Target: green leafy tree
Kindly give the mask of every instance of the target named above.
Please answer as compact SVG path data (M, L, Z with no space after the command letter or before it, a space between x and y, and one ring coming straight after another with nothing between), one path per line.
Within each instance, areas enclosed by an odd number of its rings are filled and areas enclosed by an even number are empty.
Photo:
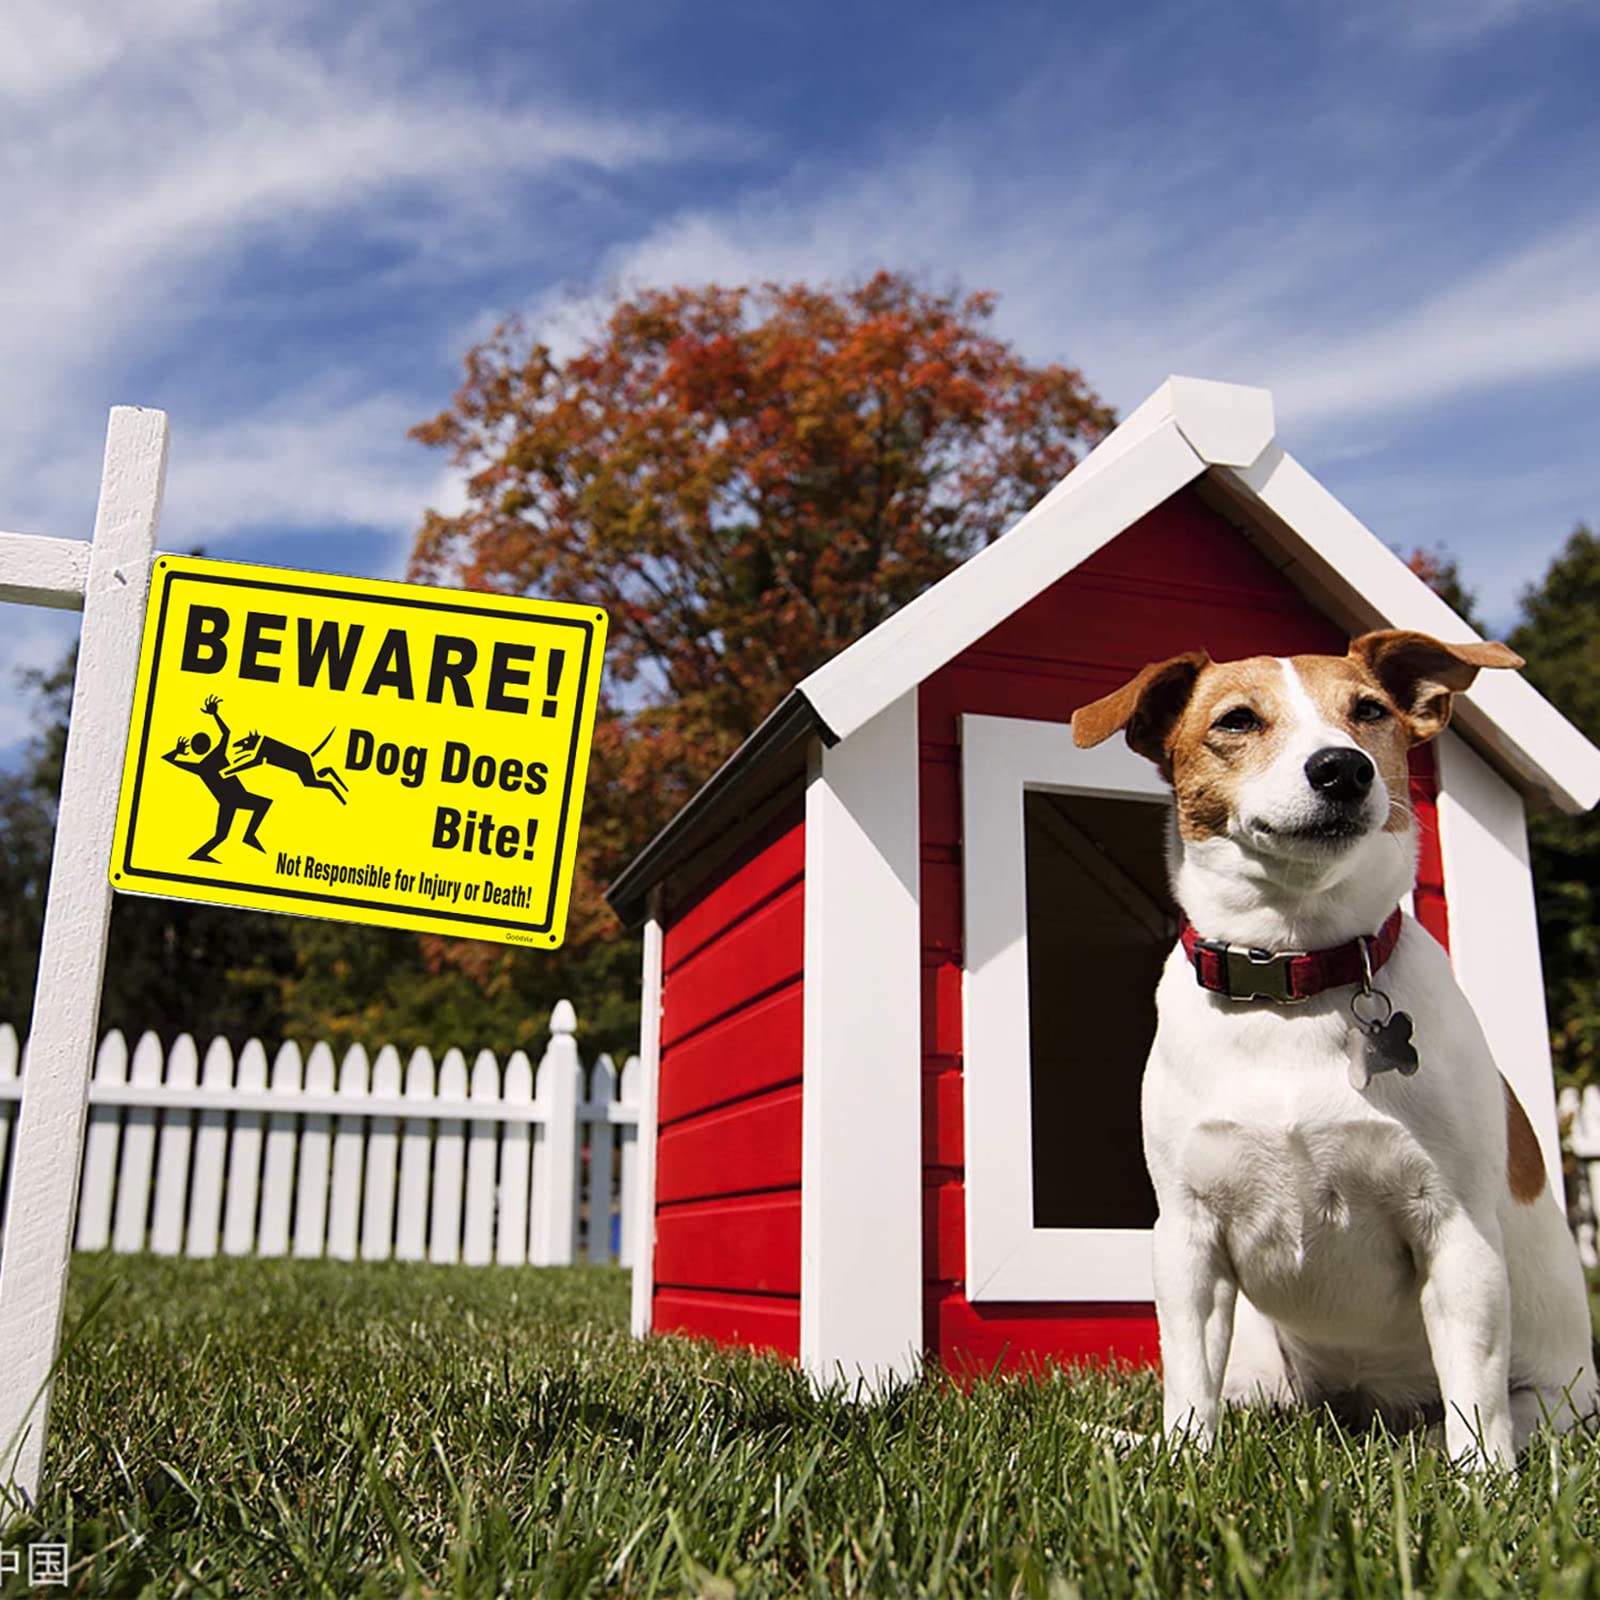
M1594 812L1574 817L1551 810L1530 816L1530 837L1554 1056L1562 1080L1577 1083L1600 1081L1600 817ZM1600 540L1588 527L1578 526L1539 582L1521 595L1522 621L1507 641L1527 660L1527 678L1591 740L1600 743Z

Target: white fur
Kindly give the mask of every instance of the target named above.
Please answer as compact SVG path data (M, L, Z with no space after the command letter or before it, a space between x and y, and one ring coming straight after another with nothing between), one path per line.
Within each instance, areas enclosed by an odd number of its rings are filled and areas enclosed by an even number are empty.
M1155 1286L1164 1366L1164 1428L1210 1439L1223 1399L1316 1402L1357 1392L1381 1409L1443 1408L1446 1447L1457 1458L1509 1463L1545 1417L1564 1429L1595 1408L1586 1290L1574 1245L1551 1187L1529 1205L1513 1199L1506 1178L1507 1135L1501 1081L1479 1025L1438 944L1410 918L1376 984L1413 1017L1421 1068L1410 1078L1389 1071L1358 1092L1348 1078L1351 987L1336 988L1297 1006L1233 1001L1200 988L1180 945L1169 959L1157 991L1159 1023L1142 1089L1145 1150L1160 1209L1154 1237ZM1325 722L1290 663L1281 664L1296 726L1270 768L1239 786L1228 836L1187 843L1172 835L1175 894L1202 937L1275 950L1325 948L1376 932L1415 879L1413 835L1382 831L1392 798L1377 775L1362 816L1372 831L1339 851L1285 840L1280 832L1316 804L1303 770L1311 750L1355 741Z

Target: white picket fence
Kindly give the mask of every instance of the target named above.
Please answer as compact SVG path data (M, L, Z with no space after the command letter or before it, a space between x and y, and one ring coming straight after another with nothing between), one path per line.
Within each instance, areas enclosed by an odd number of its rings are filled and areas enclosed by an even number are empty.
M562 1000L552 1014L550 1043L535 1071L525 1052L512 1052L502 1069L493 1052L479 1051L469 1071L463 1052L450 1048L438 1064L421 1048L406 1063L387 1045L370 1064L362 1045L350 1046L339 1063L325 1042L307 1053L285 1042L269 1064L263 1045L252 1038L235 1057L227 1039L214 1039L204 1052L185 1034L168 1050L149 1032L131 1050L116 1030L102 1039L94 1066L74 1243L81 1249L209 1257L217 1254L559 1266L581 1259L630 1265L634 1247L639 1059L630 1058L619 1076L607 1055L596 1060L586 1087L571 1004ZM0 1024L0 1176L5 1170L25 1065L13 1028Z
M1558 1112L1566 1151L1572 1158L1576 1180L1569 1190L1570 1215L1581 1258L1586 1267L1600 1266L1600 1087L1590 1085L1581 1092L1571 1087L1563 1089L1558 1096Z

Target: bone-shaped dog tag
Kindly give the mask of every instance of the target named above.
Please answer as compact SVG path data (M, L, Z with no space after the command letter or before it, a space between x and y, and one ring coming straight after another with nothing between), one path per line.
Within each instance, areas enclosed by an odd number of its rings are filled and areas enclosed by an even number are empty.
M1413 1075L1419 1068L1419 1056L1412 1039L1413 1019L1405 1011L1394 1011L1384 1022L1372 1021L1352 1030L1348 1036L1349 1068L1351 1084L1359 1091L1364 1091L1374 1076L1387 1071L1397 1071L1403 1076Z

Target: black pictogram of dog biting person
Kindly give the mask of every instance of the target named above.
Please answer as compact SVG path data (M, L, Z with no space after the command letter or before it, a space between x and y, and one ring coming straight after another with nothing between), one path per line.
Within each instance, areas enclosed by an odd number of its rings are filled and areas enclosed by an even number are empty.
M236 742L234 759L224 772L224 777L232 777L238 773L264 764L279 767L296 775L304 787L325 789L333 793L342 805L346 803L347 786L332 766L314 768L313 759L332 737L335 730L331 731L310 753L281 741L253 731Z
M273 802L270 798L252 793L234 776L227 772L229 731L219 711L220 701L215 695L204 700L202 710L216 721L219 737L216 746L204 730L178 739L174 750L164 754L163 759L182 769L195 773L205 784L218 806L218 820L215 834L189 856L193 860L216 862L211 850L226 840L234 817L239 810L248 810L251 816L243 838L244 843L259 851L266 850L256 837L260 824Z

